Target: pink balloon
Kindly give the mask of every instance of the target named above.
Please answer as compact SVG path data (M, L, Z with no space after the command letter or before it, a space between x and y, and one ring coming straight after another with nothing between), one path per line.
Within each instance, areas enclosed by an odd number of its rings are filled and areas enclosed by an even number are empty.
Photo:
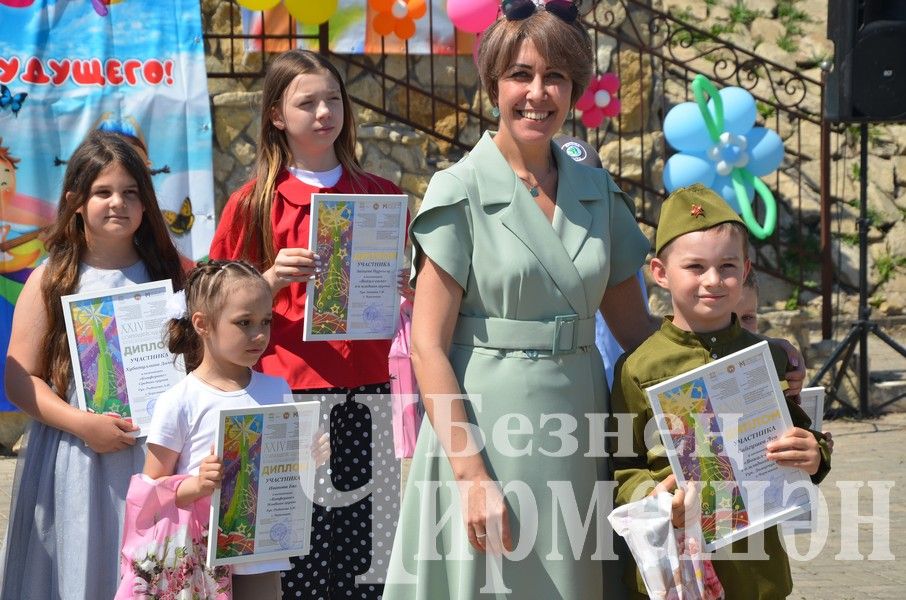
M477 33L484 31L497 18L499 3L495 0L447 0L447 13L454 26L463 31Z

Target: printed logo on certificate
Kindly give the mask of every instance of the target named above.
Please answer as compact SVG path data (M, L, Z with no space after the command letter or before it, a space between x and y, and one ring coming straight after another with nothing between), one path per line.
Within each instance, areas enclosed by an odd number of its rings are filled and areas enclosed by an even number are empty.
M216 490L211 499L207 563L211 567L222 565L247 563L306 555L310 550L311 523L315 465L310 448L316 440L320 406L317 401L288 403L220 411L216 441L216 454L222 458L224 474L220 489Z
M311 224L309 246L320 258L322 271L307 283L303 340L323 340L391 339L395 333L399 316L398 272L403 267L408 195L389 195L313 194L311 202Z
M155 401L161 394L186 376L181 357L174 365L174 357L167 349L163 339L167 319L164 315L164 307L172 291L171 280L158 281L64 296L61 299L73 370L74 384L80 408L85 411L128 419L141 429L132 435L145 436L150 423Z
M669 460L680 487L688 481L699 482L702 512L701 521L707 551L712 551L808 511L815 488L806 474L799 469L780 466L766 458L766 445L794 427L780 386L767 342L760 343L646 389Z

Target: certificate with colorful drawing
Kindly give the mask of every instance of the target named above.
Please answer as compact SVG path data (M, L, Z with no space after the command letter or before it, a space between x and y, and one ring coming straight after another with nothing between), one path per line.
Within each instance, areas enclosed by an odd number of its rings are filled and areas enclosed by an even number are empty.
M766 445L793 427L767 343L763 342L646 389L671 466L681 487L688 481L699 482L702 526L707 550L711 551L808 511L810 492L814 487L805 473L798 469L780 466L766 458Z
M207 559L208 566L235 564L306 555L310 549L313 488L316 467L311 448L316 439L320 407L319 401L278 404L241 409L227 409L220 411L216 441L216 454L222 458L224 474L220 489L212 494Z
M321 272L307 284L303 340L323 340L390 339L394 335L399 316L398 272L403 267L408 199L407 195L373 195L313 194L311 202L311 225L309 246L321 259Z
M181 359L174 364L174 357L167 349L163 339L167 319L164 315L164 306L172 291L171 280L158 281L65 296L61 298L73 369L74 384L80 408L91 412L121 417L130 420L141 429L134 435L141 436L146 434L156 398L186 376Z

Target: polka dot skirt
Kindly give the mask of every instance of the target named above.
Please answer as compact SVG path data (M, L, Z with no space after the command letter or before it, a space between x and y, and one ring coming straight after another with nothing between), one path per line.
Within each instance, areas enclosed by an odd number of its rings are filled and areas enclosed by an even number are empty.
M347 506L325 507L315 502L312 519L311 552L304 557L291 559L293 569L282 574L283 599L329 600L340 599L380 599L383 585L356 584L356 577L368 572L372 559L372 499L371 494ZM380 461L372 461L372 416L364 396L375 394L385 398L389 395L389 384L378 384L352 389L304 390L303 394L322 394L322 407L338 401L329 412L323 409L321 417L325 427L329 426L331 442L330 479L319 487L350 493L368 483L373 477L377 494L391 486L381 480L381 468L372 471L373 462L387 464L388 457L381 457ZM390 468L386 473L391 477L399 475ZM391 451L389 460L396 460ZM361 395L361 403L355 398ZM336 398L337 393L345 398Z

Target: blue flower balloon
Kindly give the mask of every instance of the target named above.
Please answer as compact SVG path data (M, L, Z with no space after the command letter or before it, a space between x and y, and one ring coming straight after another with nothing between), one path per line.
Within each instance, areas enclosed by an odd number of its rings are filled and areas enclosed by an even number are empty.
M719 91L704 75L697 75L692 84L695 101L680 104L669 111L664 121L664 133L668 143L679 151L666 162L664 173L664 183L668 192L699 182L716 191L740 214L753 235L763 240L774 232L776 225L776 202L771 192L760 178L776 170L781 164L784 154L783 142L774 130L755 126L756 110L755 100L749 92L739 87L729 87ZM765 224L759 224L754 216L751 205L757 192L765 206Z

